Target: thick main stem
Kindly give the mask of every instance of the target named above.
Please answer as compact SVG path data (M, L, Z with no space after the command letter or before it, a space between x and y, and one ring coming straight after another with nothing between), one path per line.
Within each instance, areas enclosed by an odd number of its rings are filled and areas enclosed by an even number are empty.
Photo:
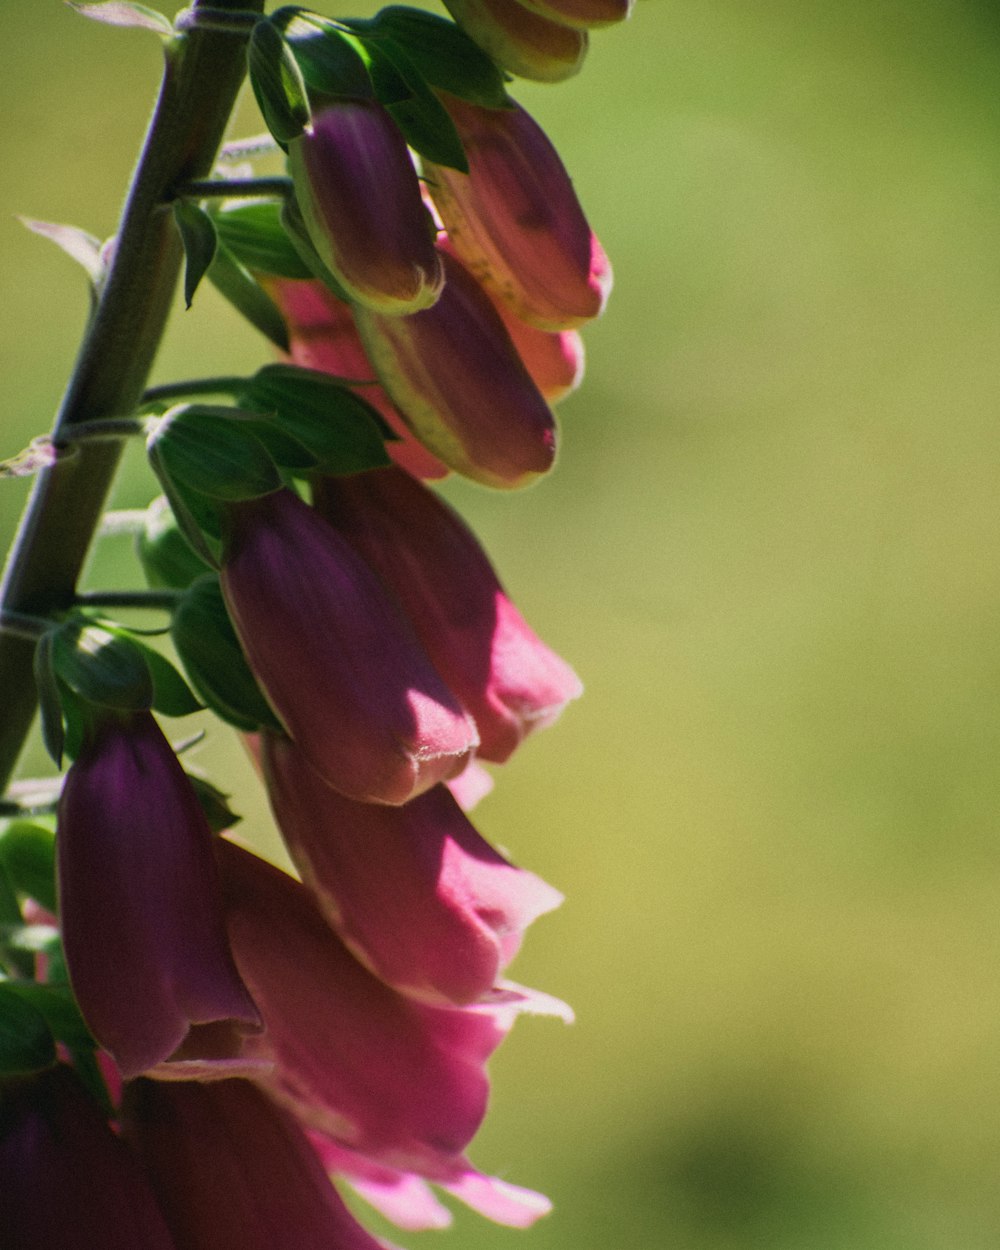
M182 247L168 207L172 193L181 184L204 176L210 171L245 71L245 36L193 28L169 48L162 85L122 217L114 260L56 419L54 438L78 423L130 414L138 404L170 311L182 261ZM69 605L121 455L121 442L94 442L40 474L19 528L0 590L0 611L40 616ZM0 689L3 693L3 719L0 725L0 793L8 782L34 718L37 698L32 675L32 642L9 633L0 633ZM193 9L263 11L264 0L217 0L209 7L196 0Z

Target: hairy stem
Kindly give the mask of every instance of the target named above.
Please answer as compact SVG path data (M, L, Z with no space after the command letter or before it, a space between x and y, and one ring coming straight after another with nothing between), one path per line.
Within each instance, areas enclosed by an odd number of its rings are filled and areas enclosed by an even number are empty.
M52 439L57 442L76 424L131 414L137 406L165 326L182 263L182 248L168 205L178 185L208 175L245 72L245 37L195 27L169 46L162 85L122 217L115 257L99 302L90 323L55 422ZM121 454L120 441L81 444L78 454L52 466L39 476L13 546L0 591L0 612L43 616L69 606ZM33 721L37 699L32 673L32 642L6 631L0 634L0 687L5 699L0 729L0 792L5 788ZM196 1L191 10L263 12L263 0L242 0L203 5Z

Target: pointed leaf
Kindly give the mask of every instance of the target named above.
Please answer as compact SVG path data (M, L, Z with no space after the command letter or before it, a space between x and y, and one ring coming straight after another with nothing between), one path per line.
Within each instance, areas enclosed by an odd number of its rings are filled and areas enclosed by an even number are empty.
M360 99L372 98L373 90L366 66L367 58L363 45L338 24L317 14L305 12L293 6L276 11L270 20L283 33L295 57L305 81L312 90L322 95Z
M136 551L150 587L183 589L198 577L210 571L210 567L193 549L183 534L165 497L160 496L147 507L144 527L136 534Z
M17 891L32 898L53 914L57 913L57 903L55 881L55 836L52 831L32 822L19 820L13 821L0 834L0 862L10 882Z
M101 241L78 227L66 224L46 222L25 217L19 217L20 222L32 232L53 242L65 253L84 268L92 286L97 287L104 277L104 263L101 257Z
M266 124L278 143L286 143L300 135L310 119L310 110L304 81L295 56L277 28L270 21L262 20L254 26L249 42L248 60L251 85Z
M313 275L301 259L281 223L281 200L268 200L222 207L212 215L218 238L230 254L251 272L259 272L292 279L307 279Z
M148 29L167 38L173 37L174 31L170 21L161 13L144 5L127 0L106 0L102 3L75 3L70 0L70 7L82 16L107 24L116 26Z
M160 464L174 483L214 499L233 501L260 497L280 488L283 483L280 472L264 446L245 425L231 418L240 416L238 410L195 404L176 406L157 422L150 436L148 446L156 449Z
M56 1061L55 1043L45 1018L35 1006L24 999L10 983L0 983L0 1074L5 1076L24 1075L51 1067Z
M434 163L468 173L468 162L455 125L447 112L401 44L393 41L371 40L368 45L371 56L372 75L378 97L390 113L410 147ZM405 92L401 92L399 82L405 83Z
M189 772L186 775L193 788L211 829L215 834L231 829L243 819L232 810L228 804L228 796L203 777Z
M220 244L213 262L208 271L208 277L217 289L254 327L281 350L287 352L290 346L287 329L283 318L277 306L243 264L236 260L226 247Z
M164 656L152 648L133 640L132 644L142 652L153 680L153 709L163 715L178 718L203 710L203 706L173 664Z
M36 646L33 665L36 688L38 693L42 736L45 748L58 767L61 767L65 743L63 719L63 708L53 662L53 643L54 631L50 630L41 637Z
M37 1010L42 1016L55 1039L73 1048L94 1048L95 1042L81 1015L76 1002L68 985L28 982L12 985L18 996Z
M199 206L188 201L178 200L173 203L174 217L181 236L185 252L184 294L185 306L190 309L196 289L214 259L217 247L217 238L212 218Z
M153 681L144 657L138 645L121 635L78 617L67 620L52 633L52 665L59 680L89 703L124 710L140 710L150 708L153 697Z

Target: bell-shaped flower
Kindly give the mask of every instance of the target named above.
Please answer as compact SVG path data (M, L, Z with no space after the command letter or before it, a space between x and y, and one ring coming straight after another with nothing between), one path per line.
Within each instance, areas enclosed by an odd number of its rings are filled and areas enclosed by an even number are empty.
M30 1077L8 1079L0 1083L0 1176L3 1182L0 1203L0 1246L10 1250L183 1250L172 1238L138 1160L110 1126L105 1114L69 1067L60 1065Z
M558 82L575 75L581 67L588 48L588 38L585 31L571 28L562 21L551 21L514 0L445 0L445 4L455 20L477 44L505 69L518 76L541 82Z
M359 383L352 390L376 409L399 438L386 443L386 450L396 463L414 476L424 479L438 479L447 475L448 467L429 453L410 431L382 387L364 350L349 307L319 281L265 278L261 281L281 311L288 330L291 360L298 365Z
M340 1143L390 1167L432 1175L450 1174L485 1113L488 1091L484 1063L522 1011L565 1013L569 1010L555 1000L510 986L501 986L487 1004L462 1009L432 1007L400 996L362 966L330 928L304 885L228 841L217 843L231 939L238 966L260 1005L267 1033L247 1040L249 1052L274 1059L274 1075L261 1082L308 1127L327 1133Z
M445 254L446 288L435 306L407 317L387 317L357 306L353 312L365 349L382 383L410 429L431 452L451 468L485 485L508 489L527 485L552 468L556 453L556 420L522 361L496 309L474 277L452 257Z
M429 191L454 249L473 274L507 304L518 317L539 328L554 331L570 329L601 314L612 283L611 267L581 208L571 180L557 152L541 128L523 108L489 109L442 93L442 98L463 142L469 165L469 174L424 162Z
M168 1059L186 1041L192 1026L221 1021L244 1030L259 1028L258 1013L232 962L221 910L211 831L187 776L150 712L120 714L109 711L98 716L66 778L58 808L57 851L60 922L70 979L86 1023L126 1077L141 1073Z
M434 231L422 201L419 185L404 138L389 113L374 100L342 100L326 103L314 113L311 125L288 145L289 167L310 240L321 258L351 299L387 314L399 315L432 305L439 295L444 274L433 242Z
M635 0L520 0L524 7L550 20L581 29L596 28L620 22L630 15Z
M577 389L583 379L585 363L584 346L580 335L576 330L554 331L542 330L522 320L501 300L497 298L495 305L518 353L544 398L552 405L559 402Z
M568 701L579 696L583 687L573 670L535 635L504 591L479 543L457 514L433 492L398 469L391 468L340 478L325 478L315 483L315 507L357 550L397 598L438 671L476 721L480 737L479 757L496 763L505 761L528 732L552 724Z
M482 799L494 789L494 777L474 758L460 774L448 780L445 784L463 811L468 812L474 809Z
M479 742L474 723L437 673L387 590L350 544L291 491L282 491L232 506L228 516L220 580L226 603L247 658L278 718L324 779L348 797L367 802L400 803L461 771Z
M386 1250L352 1216L329 1179L302 1129L251 1082L236 1079L211 1083L189 1082L167 1083L142 1078L127 1085L122 1109L125 1135L142 1160L179 1250L273 1250L277 1247L292 1247L296 1250ZM146 1250L146 1242L134 1241L129 1250Z
M354 803L325 785L290 741L268 733L263 740L263 757L269 797L289 853L327 918L352 953L385 983L419 1000L446 1005L470 1003L489 993L516 952L527 924L560 904L563 896L537 876L512 865L478 834L445 786L440 786L400 807Z

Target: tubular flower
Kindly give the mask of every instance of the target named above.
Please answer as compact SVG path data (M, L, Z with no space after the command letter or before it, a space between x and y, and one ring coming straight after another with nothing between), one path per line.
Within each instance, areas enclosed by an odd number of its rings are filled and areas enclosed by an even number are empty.
M375 371L365 353L349 307L320 282L283 279L265 279L264 284L281 311L288 329L291 360L300 366L363 383L352 389L375 408L400 439L386 443L386 449L395 462L414 476L425 479L437 479L447 475L448 468L424 448L409 430L382 387L375 380Z
M428 1175L449 1175L484 1115L488 1090L484 1064L522 1010L566 1012L564 1005L513 987L501 988L492 1006L460 1009L430 1007L399 996L357 962L323 918L305 886L233 843L217 843L231 939L237 963L261 1006L267 1034L247 1040L248 1051L274 1059L275 1073L264 1082L271 1093L309 1126L386 1166Z
M65 953L73 989L89 1028L126 1076L134 1076L166 1060L184 1043L193 1025L221 1022L243 1029L260 1027L257 1011L238 975L229 952L220 905L210 829L193 790L170 745L149 712L107 713L98 720L68 773L59 803L57 845L60 913Z
M406 423L426 447L449 467L485 485L507 489L525 486L553 467L556 453L555 418L522 362L498 313L476 280L453 258L444 254L447 286L434 307L404 318L386 317L357 306L353 313L369 359Z
M127 1085L122 1109L125 1134L144 1163L179 1250L272 1250L280 1245L302 1250L385 1250L384 1246L357 1223L330 1182L302 1129L258 1088L246 1080L169 1083L141 1079ZM148 1244L135 1240L130 1248Z
M220 582L239 639L272 707L302 751L327 782L347 796L361 801L400 803L463 770L478 742L475 726L439 676L379 580L347 541L292 492L282 491L231 507Z
M542 129L523 108L488 109L442 93L443 100L463 142L470 167L468 175L425 161L429 190L455 251L475 276L527 323L551 331L571 329L601 314L613 280L608 259L589 226L562 161Z
M313 247L351 299L389 315L400 315L433 305L440 292L444 275L433 242L433 228L422 202L419 185L405 141L388 112L373 100L338 100L315 112L311 127L288 145L289 165L298 201Z
M4 1179L0 1210L0 1245L9 1250L143 1250L181 1250L170 1234L137 1158L113 1131L100 1107L84 1090L74 1072L63 1064L34 1076L7 1080L0 1084L0 1175Z
M588 47L587 32L569 28L562 21L556 22L531 11L516 0L445 0L446 7L465 32L500 65L515 75L536 81L558 82L575 75L581 67Z
M600 27L616 23L625 19L630 15L634 0L520 0L524 7L548 19L571 27L583 29Z
M401 992L431 1003L464 1005L489 993L517 950L527 924L560 904L562 896L534 874L514 867L479 836L445 786L440 786L399 808L351 802L327 787L288 740L269 734L264 736L263 753L269 797L282 835L296 865L330 923L355 956L379 978Z
M502 763L530 731L552 724L568 701L579 696L583 687L573 670L535 635L505 593L480 545L459 517L430 490L394 467L341 478L324 478L315 484L316 507L335 529L353 545L397 598L438 671L475 720L480 736L479 757Z

